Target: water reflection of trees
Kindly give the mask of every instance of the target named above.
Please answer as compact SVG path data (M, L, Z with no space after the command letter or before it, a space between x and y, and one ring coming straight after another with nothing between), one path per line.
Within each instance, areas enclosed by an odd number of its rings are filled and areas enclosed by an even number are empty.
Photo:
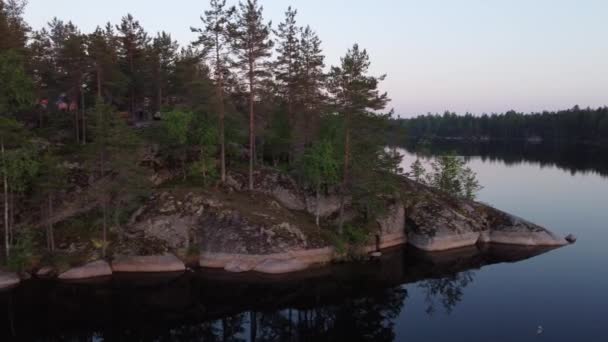
M407 248L379 263L348 265L333 270L324 277L278 282L229 280L208 275L185 274L176 278L137 285L131 282L114 284L86 285L28 283L8 294L0 294L0 307L4 313L0 318L0 341L24 340L169 341L225 341L230 342L259 341L394 341L396 321L407 304L408 293L405 284L415 284L417 290L423 290L429 315L443 309L450 314L463 299L465 288L473 282L474 270L490 264L523 260L550 250L497 246L480 249L474 248L442 254L428 254Z
M407 296L407 292L402 286L381 291L366 297L348 300L340 305L317 309L307 316L309 320L304 320L305 325L301 329L301 337L305 340L336 341L340 340L347 341L394 341L394 328L395 320L401 312Z
M408 292L401 286L383 290L365 297L349 299L339 304L310 308L294 308L272 311L251 311L228 318L206 323L194 325L187 325L172 329L169 336L156 340L163 341L180 341L189 340L212 341L257 341L261 342L280 341L393 341L395 337L394 330L395 320L401 312Z
M437 141L431 144L425 144L423 151L430 155L434 155L451 152L464 156L480 157L484 161L499 161L509 165L516 165L524 163L535 163L543 167L550 167L555 166L561 169L568 171L572 174L593 172L608 178L608 149L594 146L567 144L548 143L534 144L522 142L480 142L474 143L453 141L449 142L445 141L441 142ZM417 153L421 151L417 142L410 142L404 146L409 153Z
M425 301L427 305L426 314L433 315L436 311L436 307L438 303L445 309L446 313L450 314L456 306L456 305L462 301L464 295L463 291L467 286L473 282L474 277L474 273L470 271L466 271L450 276L442 278L425 280L418 284L418 287L422 289L425 293Z

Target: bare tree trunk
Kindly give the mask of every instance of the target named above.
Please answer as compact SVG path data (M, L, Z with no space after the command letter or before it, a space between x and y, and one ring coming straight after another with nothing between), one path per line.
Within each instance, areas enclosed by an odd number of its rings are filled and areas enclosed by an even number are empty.
M254 190L253 172L255 156L255 126L254 103L254 88L253 84L254 80L253 69L253 64L254 63L250 62L249 77L249 87L250 89L249 100L249 150L250 157L249 164L249 190Z
M14 195L14 191L9 186L9 202L10 206L9 208L10 212L9 219L9 229L10 245L14 244L14 235L13 228L15 224L15 210Z
M222 64L220 58L219 38L219 34L216 33L215 40L216 38L216 63L217 85L217 92L219 108L219 129L220 151L220 156L221 182L224 183L226 182L226 166L225 143L225 107L224 100L223 77L223 71Z
M158 75L158 84L157 95L158 99L157 100L158 112L160 112L161 111L163 94L162 89L162 67L160 61L160 57L159 55L158 71L157 69Z
M205 150L203 146L201 146L201 151L200 153L202 166L203 184L205 187L207 184L207 167L205 154Z
M320 181L317 181L316 190L316 224L318 228L320 225L320 205L321 207L320 200L321 196L320 195Z
M83 90L82 92L81 100L82 114L82 144L85 145L86 145L86 116L85 99L85 95Z
M77 108L74 112L74 121L76 144L80 144L80 124L79 111ZM70 103L68 105L68 110L69 112L72 108L72 103L74 103L73 99L70 99ZM82 91L78 85L77 89L79 89L79 94L83 93L82 92Z
M101 69L98 65L96 69L97 75L97 96L98 98L102 98L102 86L101 73Z
M54 235L53 229L53 224L51 219L53 215L53 209L52 194L48 194L48 212L49 222L47 230L47 234L48 246L47 246L50 252L54 252L55 248Z
M103 217L103 234L102 238L103 240L102 253L102 257L105 258L106 257L107 241L107 204L105 198L102 205Z
M130 113L131 117L135 119L134 114L135 116L135 92L133 84L129 84L129 95L130 109ZM134 71L133 51L130 48L128 55L129 61L129 65L130 77L133 77Z
M107 235L107 203L106 194L103 194L102 205L103 218L102 222L103 228L102 226L103 232L102 231L103 238L102 255L104 259L106 257ZM104 178L105 168L105 146L106 142L104 138L100 151L100 179ZM101 110L99 116L99 121L101 122L105 119Z
M0 151L2 155L3 173L3 186L4 208L4 217L5 239L5 251L7 259L10 255L10 251L9 228L9 214L8 184L5 151L4 142L3 138L0 138Z
M338 228L340 236L343 232L344 222L345 201L349 178L349 173L351 152L350 121L350 114L346 113L346 118L345 146L344 156L344 160L343 179L340 192L340 205L339 226Z
M220 99L219 97L220 105L220 116L219 125L220 130L219 134L220 140L220 155L221 181L226 183L226 172L227 174L226 165L226 157L225 134L225 109L223 97L223 86L220 86Z
M295 150L298 143L297 139L295 137L296 132L295 121L293 111L292 96L291 85L289 86L288 105L288 118L289 124L291 131L291 138L290 145L288 149L288 164L293 165L295 159L294 154L295 156Z

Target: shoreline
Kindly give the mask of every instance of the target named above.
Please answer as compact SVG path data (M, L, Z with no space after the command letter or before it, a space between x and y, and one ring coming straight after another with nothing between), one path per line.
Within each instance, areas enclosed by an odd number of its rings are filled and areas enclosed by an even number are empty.
M0 291L7 291L18 287L22 281L31 279L56 281L64 283L80 284L95 283L123 277L157 276L161 278L170 275L181 275L189 271L200 272L218 271L227 275L248 274L265 277L280 276L289 276L304 272L314 272L344 260L344 254L338 253L335 247L323 247L325 248L309 249L263 255L204 252L200 254L196 269L188 268L185 263L173 254L167 253L163 255L119 258L112 263L102 260L95 261L79 267L72 268L57 276L43 276L36 274L20 277L17 273L9 272L0 272ZM375 245L362 246L356 251L363 256L368 256L358 260L349 260L343 264L355 264L374 259L371 255L375 252L380 252L379 257L384 253L399 248L410 248L429 257L440 256L449 253L457 253L461 250L474 248L479 251L492 246L538 249L561 247L556 245L522 244L480 240L472 244L462 245L446 250L424 250L411 243L404 234L390 234L382 237L379 250Z

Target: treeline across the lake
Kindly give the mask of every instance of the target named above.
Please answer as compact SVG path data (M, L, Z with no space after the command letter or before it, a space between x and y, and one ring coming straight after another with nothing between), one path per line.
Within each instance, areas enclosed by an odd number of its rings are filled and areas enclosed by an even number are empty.
M342 232L346 201L371 220L382 207L379 201L384 193L393 193L388 177L378 177L378 173L395 173L400 158L384 148L383 130L391 114L381 114L390 99L377 88L385 76L369 75L370 58L366 50L354 44L336 66L326 67L321 41L313 28L297 23L297 10L288 7L283 20L276 27L264 18L263 7L255 0L244 0L232 7L223 0L213 0L201 9L202 15L184 19L184 29L193 31L198 38L186 46L180 46L168 32L149 33L134 16L126 14L119 23L102 23L92 32L84 32L71 22L55 18L46 27L35 30L22 18L27 5L25 0L0 0L0 119L3 237L7 255L11 247L28 251L39 232L46 236L48 250L55 250L54 226L72 215L81 214L69 200L86 201L88 221L74 236L86 236L89 229L104 253L109 240L154 186L167 179L184 181L203 186L225 184L230 170L238 170L248 174L250 190L255 188L253 171L264 165L280 168L317 193L332 188L340 194L342 207L338 228ZM32 230L41 223L47 230Z
M449 112L439 115L428 114L409 119L395 120L392 125L394 136L406 136L410 138L429 138L475 140L520 140L583 143L608 145L608 107L602 107L595 109L588 108L583 109L576 106L571 109L552 112L532 113L528 114L511 111L501 114L496 114L476 116L471 114L459 115Z

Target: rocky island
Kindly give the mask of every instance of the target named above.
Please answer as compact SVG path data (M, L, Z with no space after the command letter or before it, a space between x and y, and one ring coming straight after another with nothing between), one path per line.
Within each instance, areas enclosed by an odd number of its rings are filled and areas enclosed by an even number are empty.
M481 203L456 198L403 177L399 177L399 194L392 198L386 198L384 214L380 216L363 240L355 244L336 244L327 228L315 226L314 218L317 210L317 197L301 187L290 177L271 168L264 168L255 172L256 191L246 191L246 176L232 171L226 185L213 189L201 190L186 188L159 191L153 194L145 204L133 213L110 259L88 262L73 268L63 270L39 268L37 273L40 278L54 273L61 281L77 281L110 276L114 273L141 273L182 272L189 268L212 268L238 273L284 274L302 271L340 261L367 259L372 253L393 247L408 244L423 252L430 253L470 247L483 249L485 245L494 244L545 248L564 246L569 242L544 228ZM319 212L323 222L331 222L337 219L340 203L337 194L327 194L319 198ZM20 279L13 273L1 273L0 287L6 288L17 285ZM349 217L353 218L358 214L350 207Z
M472 200L479 185L463 159L440 155L427 183L421 181L422 166L417 164L415 177L405 178L401 156L390 141L407 135L389 106L391 99L380 87L386 75L373 75L368 51L355 42L333 66L326 65L321 40L312 28L296 25L297 10L289 7L276 31L263 19L263 7L256 1L242 2L234 9L224 2L211 1L198 26L186 25L198 38L181 49L166 31L152 38L130 13L119 24L83 34L73 23L54 19L47 28L33 33L22 17L26 1L12 1L8 11L0 0L0 27L9 28L0 38L0 69L4 92L0 96L0 177L2 184L2 269L19 272L21 277L57 278L66 281L108 277L116 273L180 272L199 267L266 274L289 274L332 262L378 258L383 249L408 244L423 251L434 252L485 244L532 246L563 246L567 242L546 229ZM14 286L20 279L14 272L0 273L0 287Z

